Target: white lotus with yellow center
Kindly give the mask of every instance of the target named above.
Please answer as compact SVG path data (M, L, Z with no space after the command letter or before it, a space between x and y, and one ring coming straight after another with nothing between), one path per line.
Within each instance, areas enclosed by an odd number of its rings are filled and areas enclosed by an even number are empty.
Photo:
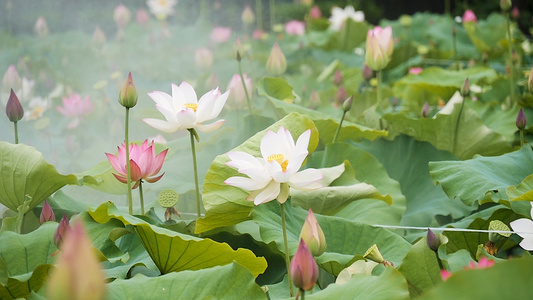
M310 168L300 171L299 170L308 154L308 147L312 130L308 130L301 134L295 144L290 132L282 126L277 133L268 130L261 141L260 148L262 157L255 157L246 152L236 151L227 153L228 157L232 160L225 164L237 169L239 173L247 175L248 177L235 176L227 179L224 183L252 192L246 199L252 201L257 205L276 199L281 203L285 202L289 195L290 188L302 190L311 190L322 187L319 181L324 177L319 170Z

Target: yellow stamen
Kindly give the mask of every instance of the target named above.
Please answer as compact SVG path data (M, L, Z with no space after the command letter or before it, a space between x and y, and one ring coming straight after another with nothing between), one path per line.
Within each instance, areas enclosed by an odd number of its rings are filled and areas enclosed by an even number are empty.
M289 162L288 160L284 160L284 155L280 154L275 154L267 157L267 161L269 162L274 161L278 162L282 169L282 172L285 172L287 168Z
M196 112L198 105L199 104L193 103L187 103L184 105L186 108L190 108L192 109Z

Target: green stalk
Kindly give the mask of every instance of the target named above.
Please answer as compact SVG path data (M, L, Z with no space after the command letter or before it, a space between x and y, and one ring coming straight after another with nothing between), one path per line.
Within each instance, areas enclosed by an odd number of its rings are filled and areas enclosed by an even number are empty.
M131 171L129 147L129 138L128 134L129 126L129 108L126 107L125 128L125 144L126 158L127 180L128 199L129 213L131 216L133 213L132 193L131 176Z
M244 78L241 65L241 61L239 59L238 61L238 65L239 73L241 80L245 93L246 96L249 113L251 116L252 114L252 109L251 100L249 95L247 89Z
M463 98L459 112L456 122L454 138L453 151L454 156L456 152L456 150L458 135L460 120L462 115L463 107L464 109L464 104L468 98L469 97L463 97Z
M257 29L259 30L263 30L262 15L263 17L262 8L262 0L256 0L256 13Z
M195 136L195 130L196 129L192 128L187 130L190 132L190 138L191 146L193 161L194 175L196 194L197 213L197 217L200 218L201 216L201 210L200 197L199 186L198 177L197 164L195 146L195 140L194 142Z
M301 296L301 300L305 300L305 290L301 289L300 288Z
M382 72L383 71L380 70L376 71L377 81L376 91L377 97L377 105L379 108L381 100L382 97L381 92L382 76ZM383 122L381 116L379 122L380 126L380 130L384 129L383 128Z
M15 140L15 144L18 144L18 128L17 121L13 122L14 124L14 128Z
M293 289L292 279L290 275L290 256L289 252L287 235L286 230L286 225L285 212L284 205L282 202L280 205L281 209L281 213L282 227L284 243L285 253L285 257L287 272L289 284L290 291L290 295L292 298L294 294Z
M508 45L509 59L509 65L510 69L509 70L510 89L511 101L510 100L511 106L512 106L514 102L514 67L512 53L512 40L510 26L510 18L508 13L506 13L506 20L507 34L509 46Z
M143 193L142 186L142 178L139 182L139 192L141 207L141 214L143 215L145 214L144 203Z
M524 135L523 131L525 130L521 129L519 130L520 134L520 146L522 147L524 143Z
M270 29L272 32L275 22L275 0L269 0L270 18Z
M458 53L457 48L457 39L456 28L452 28L452 33L453 41L452 39L453 47L453 55L454 59L455 69L457 70L461 69L459 67L458 55L456 54ZM451 26L455 26L455 23L454 25Z
M346 111L343 111L343 115L342 116L336 132L334 137L332 143L335 143L340 132L342 125L343 122L346 114Z

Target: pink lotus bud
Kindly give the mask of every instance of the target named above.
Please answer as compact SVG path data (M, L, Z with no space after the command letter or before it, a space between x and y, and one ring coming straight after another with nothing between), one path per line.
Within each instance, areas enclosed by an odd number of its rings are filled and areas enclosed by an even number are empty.
M94 44L98 45L102 45L106 42L106 38L105 33L101 30L99 26L97 26L94 31L93 34L92 40Z
M460 92L463 97L467 97L470 96L470 87L469 80L467 77L466 79L460 91Z
M47 201L44 201L43 207L41 212L39 220L40 224L42 224L49 221L56 221L55 215L51 207Z
M62 249L57 259L56 268L51 272L48 282L47 299L104 299L106 286L105 277L100 264L96 256L90 239L81 221L77 220L73 225L71 232L65 237Z
M255 21L255 15L250 6L248 5L247 4L243 11L241 17L243 24L248 25L253 24Z
M462 18L463 23L465 23L472 22L477 23L477 18L473 11L469 9L467 10L466 10Z
M22 107L18 98L14 92L13 89L11 89L9 98L6 107L6 114L10 121L12 122L16 122L20 120L24 115L24 111Z
M511 8L512 4L511 0L500 0L500 6L502 10L502 11L506 12L507 11Z
M423 115L421 116L425 118L429 115L430 109L428 102L426 101L424 105L421 113Z
M54 242L57 248L59 249L63 243L64 240L66 236L70 233L71 229L68 218L66 214L65 214L60 222L58 227L54 235Z
M311 209L309 209L307 217L301 231L300 235L300 239L304 241L313 256L319 256L325 252L327 246L324 234L317 221Z
M130 10L124 5L120 4L114 9L113 18L116 23L118 28L120 29L124 29L126 25L130 22L131 16Z
M14 65L10 65L4 74L2 84L3 82L4 87L13 89L18 90L21 86L22 82L20 77Z
M286 71L287 67L287 64L285 56L279 46L277 42L275 42L270 54L270 55L266 63L266 68L268 72L272 75L277 76L282 74Z
M310 20L311 19L318 19L322 17L322 14L320 8L316 5L312 7L309 13Z
M366 45L366 51L365 62L372 70L377 71L384 69L390 61L393 50L394 44L392 37L392 29L390 26L383 28L378 26L373 29L369 30L367 34Z
M305 23L301 21L295 20L294 20L287 22L285 25L285 32L290 35L294 35L303 36L305 33Z
M49 31L47 23L45 19L42 16L37 19L35 24L34 27L34 32L38 37L42 37L45 36L49 34Z
M244 107L246 103L247 99L246 97L246 93L243 86L241 78L239 74L234 74L232 78L228 84L227 88L230 92L228 100L225 107L239 109ZM246 74L243 74L244 82L245 82L246 90L249 96L253 95L252 94L252 82L251 78L248 78Z
M295 286L306 291L312 290L318 278L318 266L315 261L307 246L306 245L305 241L301 240L298 249L291 262L290 267L290 275Z
M318 93L314 88L311 93L309 101L310 107L310 108L314 109L318 108L321 104L320 97Z
M211 35L210 36L211 41L217 43L223 43L227 41L228 41L231 36L232 31L230 27L215 27L212 31Z
M373 78L373 73L372 69L369 68L368 65L365 64L362 71L362 75L365 80L368 81Z
M346 99L343 103L342 107L344 112L348 112L351 108L353 103L353 96L350 96L350 97Z
M138 96L135 85L132 78L131 72L130 71L128 77L123 86L119 94L119 100L118 100L121 105L126 108L131 108L135 106L137 102L138 98Z
M426 240L428 246L432 251L436 252L438 249L440 245L440 241L436 234L428 228L428 230ZM426 103L427 105L427 102Z
M197 67L206 70L210 69L213 65L214 57L212 51L204 47L201 47L195 50L195 63Z
M452 273L450 271L446 270L441 270L440 273L441 271L441 276L443 281L445 281L452 276Z
M242 60L243 56L244 56L245 52L244 48L239 38L237 37L233 46L233 50L234 54L238 61Z
M334 74L333 81L334 85L338 86L343 82L343 78L342 73L338 70L336 70Z
M520 110L517 116L516 121L516 127L520 130L521 130L525 129L526 125L527 122L526 117L524 113L522 108L520 108Z
M150 16L148 12L143 8L139 8L136 14L136 22L141 25L143 25L147 24L150 20Z
M347 96L348 98L347 93L345 89L344 86L340 85L337 91L336 98L336 105L335 107L342 105L342 103L346 100Z
M417 75L421 73L422 73L423 69L419 67L413 67L409 69L408 73L410 74Z
M266 40L268 36L264 31L257 29L255 30L254 30L252 34L252 38L255 40Z
M511 15L514 20L518 20L520 16L520 12L518 7L516 6L512 8Z

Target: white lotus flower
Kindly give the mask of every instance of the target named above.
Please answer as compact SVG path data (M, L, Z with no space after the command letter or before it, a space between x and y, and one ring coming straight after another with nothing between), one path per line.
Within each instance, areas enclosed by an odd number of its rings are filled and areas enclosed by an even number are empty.
M521 237L523 238L519 245L524 249L528 251L533 251L533 221L527 218L523 218L514 221L510 223L511 228ZM532 208L531 213L532 218L533 216L533 202L531 202Z
M329 20L331 24L330 29L337 31L341 29L346 19L350 18L356 22L363 22L365 19L365 14L361 11L355 11L353 6L348 5L344 9L337 7L333 7L331 16Z
M172 96L160 91L156 91L147 94L156 102L156 107L164 116L166 120L162 120L149 118L141 120L149 125L164 132L170 133L175 132L181 129L197 129L202 132L210 132L219 128L226 120L219 120L210 124L204 124L202 123L218 117L229 95L229 90L222 95L218 88L212 90L204 94L198 101L196 93L191 85L186 82L182 82L180 86L172 84Z
M308 154L308 148L311 132L312 131L308 130L301 134L296 143L296 145L290 132L282 126L277 133L269 130L261 140L260 148L262 157L255 157L247 153L238 151L226 153L231 161L225 164L237 169L239 173L247 175L248 177L237 176L228 178L224 183L249 191L253 191L246 199L252 201L257 205L276 199L281 203L285 202L289 195L289 188L293 188L301 190L310 190L322 187L319 182L323 177L322 173L316 169L308 169L298 172Z
M166 19L166 17L173 14L174 12L174 7L177 3L179 1L175 0L147 0L147 4L151 13L155 15L158 19L162 20Z

